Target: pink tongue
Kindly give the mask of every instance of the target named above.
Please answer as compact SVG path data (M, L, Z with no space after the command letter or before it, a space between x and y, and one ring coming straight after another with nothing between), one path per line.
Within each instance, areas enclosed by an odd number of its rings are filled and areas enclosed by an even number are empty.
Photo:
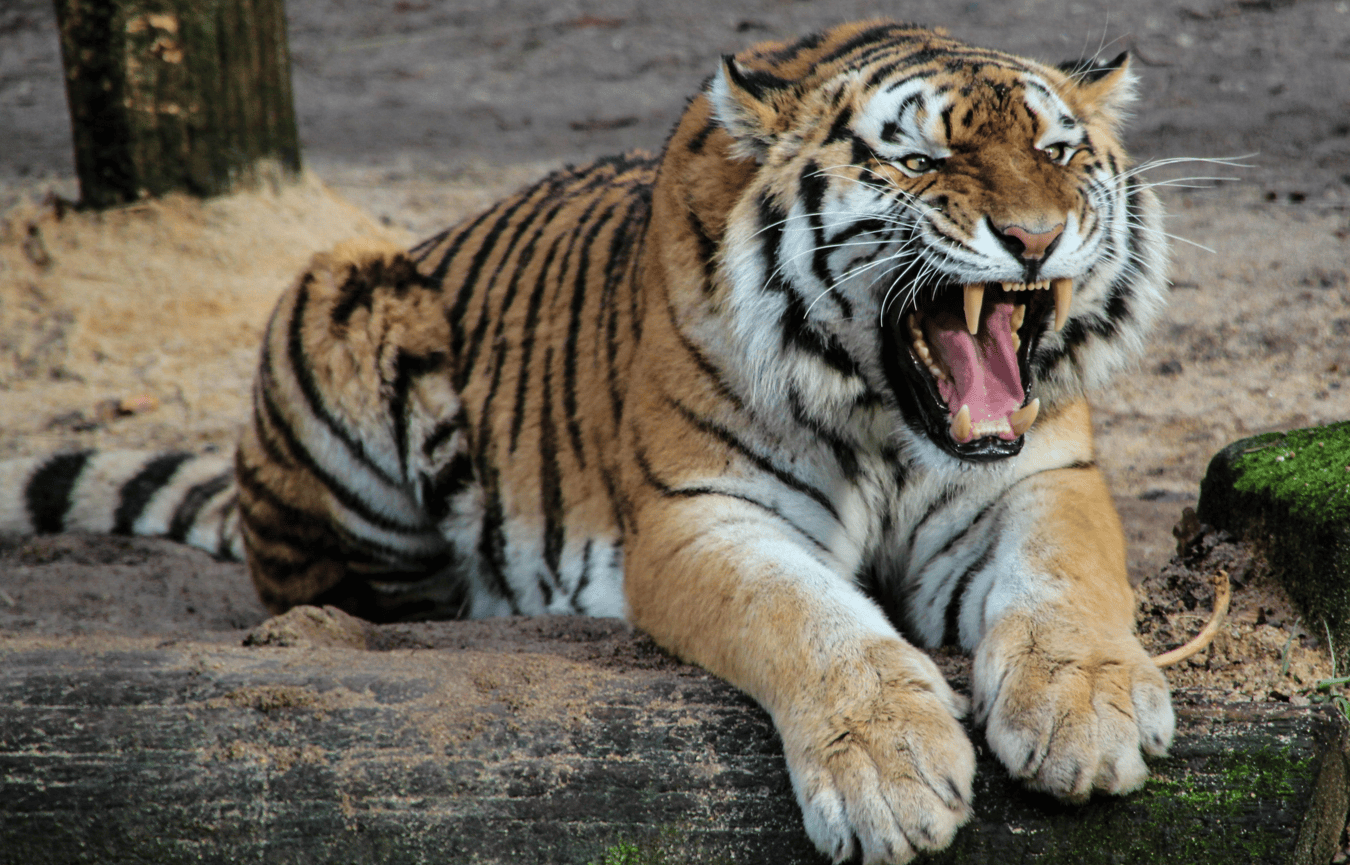
M927 339L934 344L941 359L952 375L952 379L938 382L939 393L949 406L949 414L953 419L964 404L969 406L971 424L1006 418L1022 405L1024 394L1015 350L1012 344L1011 319L1013 303L997 301L983 318L978 336L970 336L963 315L945 313L929 319ZM1011 440L1015 437L1009 429L998 433L1000 438Z

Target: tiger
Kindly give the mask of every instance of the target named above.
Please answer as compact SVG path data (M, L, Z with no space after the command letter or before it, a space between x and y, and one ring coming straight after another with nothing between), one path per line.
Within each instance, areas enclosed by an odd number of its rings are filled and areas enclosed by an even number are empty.
M1121 525L1095 457L1087 393L1136 360L1166 301L1168 255L1159 200L1135 175L1119 137L1138 84L1128 55L1050 65L978 47L917 25L872 19L727 55L690 101L658 156L638 151L562 170L410 249L357 240L318 255L281 298L265 330L248 422L233 456L75 452L9 462L0 472L0 528L24 532L87 529L165 535L244 562L269 610L328 603L370 620L572 613L625 618L666 650L725 679L757 700L776 726L807 836L833 862L899 863L948 845L971 814L975 751L960 721L970 711L997 760L1029 787L1071 802L1138 789L1175 732L1168 683L1136 639ZM970 698L953 691L925 650L953 644L974 657Z

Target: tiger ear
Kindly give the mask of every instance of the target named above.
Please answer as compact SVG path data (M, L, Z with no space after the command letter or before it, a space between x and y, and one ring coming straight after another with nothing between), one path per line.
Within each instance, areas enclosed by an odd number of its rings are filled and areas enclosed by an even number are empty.
M781 114L778 101L792 83L768 72L749 69L730 55L724 55L719 68L708 84L705 91L717 119L736 141L739 156L759 159L776 139Z
M1100 63L1087 59L1060 64L1060 69L1069 75L1074 85L1081 106L1080 110L1101 117L1113 126L1119 125L1126 117L1130 106L1136 98L1138 78L1133 72L1130 53L1126 51L1109 61Z

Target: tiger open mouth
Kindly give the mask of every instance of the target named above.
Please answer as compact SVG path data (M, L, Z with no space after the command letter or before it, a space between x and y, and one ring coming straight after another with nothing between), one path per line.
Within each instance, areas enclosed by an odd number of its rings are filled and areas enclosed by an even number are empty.
M1029 399L1033 383L1029 360L1047 328L1061 329L1068 316L1073 292L1073 279L1057 279L1028 283L982 283L946 286L931 299L916 301L885 329L887 375L908 420L946 451L965 460L988 461L1011 457L1021 451L1023 434L1034 424L1039 410L1039 399Z

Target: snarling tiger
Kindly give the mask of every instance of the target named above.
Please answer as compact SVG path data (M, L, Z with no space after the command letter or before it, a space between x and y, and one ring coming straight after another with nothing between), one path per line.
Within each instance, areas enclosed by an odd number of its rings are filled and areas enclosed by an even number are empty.
M1166 255L1157 200L1133 181L1117 132L1135 85L1127 57L1053 67L967 45L917 26L866 21L728 56L690 103L659 158L636 153L563 170L408 251L353 244L319 256L282 298L266 330L249 422L234 458L75 453L8 464L3 527L27 531L88 528L168 535L245 561L269 609L330 602L369 619L575 612L628 618L667 649L724 677L759 700L777 724L808 835L827 856L895 863L946 845L970 814L974 756L959 719L967 707L916 645L958 644L974 654L973 708L995 755L1027 785L1071 801L1136 789L1174 731L1167 683L1135 639L1120 523L1096 465L1085 393L1134 357L1164 302Z

